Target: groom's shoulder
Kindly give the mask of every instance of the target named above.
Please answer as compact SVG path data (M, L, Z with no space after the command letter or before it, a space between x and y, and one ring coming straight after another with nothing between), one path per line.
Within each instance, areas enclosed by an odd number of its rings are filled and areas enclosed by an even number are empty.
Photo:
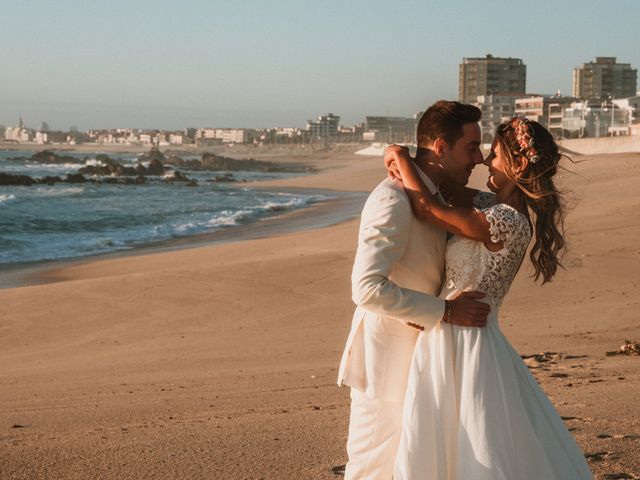
M382 202L390 204L395 204L410 205L407 195L401 182L387 178L380 182L372 191L369 196L365 205L373 206Z
M382 181L375 187L371 193L371 196L383 195L392 196L400 196L404 198L407 198L404 188L402 184L399 180L394 180L390 178L387 178Z

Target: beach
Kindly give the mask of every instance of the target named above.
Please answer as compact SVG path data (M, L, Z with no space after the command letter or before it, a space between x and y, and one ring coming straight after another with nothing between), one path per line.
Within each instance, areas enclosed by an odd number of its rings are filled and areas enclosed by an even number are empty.
M45 283L0 290L0 479L176 478L205 479L332 479L346 461L345 447L349 410L349 389L336 387L337 368L351 322L350 276L357 240L358 218L282 233L271 229L264 237L197 247L74 262L46 272ZM540 287L530 278L531 268L526 261L501 309L500 322L507 337L527 362L589 459L596 478L640 478L640 356L611 355L626 339L639 341L640 227L640 154L576 156L560 176L569 204L566 225L569 247L560 272L552 283ZM369 192L385 175L381 159L328 151L282 157L282 161L313 163L320 174L261 182L260 187L325 189L349 192ZM482 187L487 170L481 166L474 171L472 186Z

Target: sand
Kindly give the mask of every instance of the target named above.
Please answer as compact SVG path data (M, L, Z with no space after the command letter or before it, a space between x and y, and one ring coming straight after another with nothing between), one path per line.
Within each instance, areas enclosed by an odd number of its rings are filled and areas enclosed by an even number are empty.
M352 310L349 277L355 251L358 222L355 218L336 225L232 243L156 253L77 262L47 273L48 284L0 290L0 478L105 479L141 478L182 479L331 479L346 460L345 445L349 407L348 389L334 385L339 359L349 328ZM605 356L628 339L639 340L640 226L640 154L580 157L571 174L563 173L562 186L571 192L567 227L570 249L564 260L566 268L553 282L540 288L528 276L530 268L522 269L500 313L505 333L522 355L552 352L527 361L590 460L597 478L634 478L640 474L640 356ZM369 191L384 175L380 159L328 153L298 156L292 160L313 163L323 171L318 175L264 183L273 187L325 188L348 191ZM482 185L486 172L481 166L474 173L473 184Z

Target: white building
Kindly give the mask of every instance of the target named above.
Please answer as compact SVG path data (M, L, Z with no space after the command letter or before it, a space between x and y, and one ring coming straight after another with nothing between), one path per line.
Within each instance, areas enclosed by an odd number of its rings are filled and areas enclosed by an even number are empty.
M570 107L564 109L562 123L563 131L570 137L576 138L627 135L630 133L630 114L628 110L621 108L614 104L604 102L587 100L583 102L573 102Z
M546 127L555 137L563 137L563 110L567 107L571 106L577 98L564 96L557 94L552 96L542 95L534 95L524 98L515 99L515 115L525 117L530 120L535 121Z
M612 103L617 106L617 107L628 111L630 116L630 123L634 123L638 120L640 120L640 96L636 96L632 97L618 99L613 99Z
M139 136L139 140L141 144L149 145L153 143L154 141L154 135L147 133L141 133Z
M48 134L45 132L39 131L35 133L35 142L39 144L43 144L48 143Z
M515 113L515 104L516 100L521 95L493 94L483 95L478 96L474 105L480 109L482 113L481 121L480 123L483 143L491 143L495 134L497 127L502 123L513 117Z
M196 130L195 137L197 139L215 139L216 137L216 129L212 128L199 128Z
M226 128L198 128L196 132L195 138L199 140L220 140L224 143L247 143L253 140L255 136L255 131L248 129Z
M173 133L169 134L169 143L173 145L183 145L184 141L184 135L180 133Z
M294 127L277 127L272 131L276 138L285 138L285 137L290 139L298 137L304 134L301 129Z
M33 132L26 128L20 126L16 127L7 127L5 131L5 139L11 141L23 143L32 141L33 137Z

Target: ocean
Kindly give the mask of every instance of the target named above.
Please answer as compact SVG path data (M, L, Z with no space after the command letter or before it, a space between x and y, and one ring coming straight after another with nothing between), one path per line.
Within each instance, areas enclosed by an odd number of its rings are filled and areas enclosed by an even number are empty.
M242 226L332 198L324 194L287 191L277 191L250 187L251 182L269 179L285 178L301 174L291 173L232 172L238 183L210 182L206 180L226 172L194 171L178 169L199 184L193 188L181 183L152 182L140 185L104 184L85 183L81 184L58 183L54 185L0 186L0 268L35 262L78 258L90 255L133 249L137 247ZM81 159L83 163L49 164L10 160L10 157L31 157L32 151L0 151L0 172L27 175L32 177L55 176L77 173L81 166L99 164L95 157L99 153L55 152ZM135 166L138 162L138 154L108 154L111 158L127 166Z

